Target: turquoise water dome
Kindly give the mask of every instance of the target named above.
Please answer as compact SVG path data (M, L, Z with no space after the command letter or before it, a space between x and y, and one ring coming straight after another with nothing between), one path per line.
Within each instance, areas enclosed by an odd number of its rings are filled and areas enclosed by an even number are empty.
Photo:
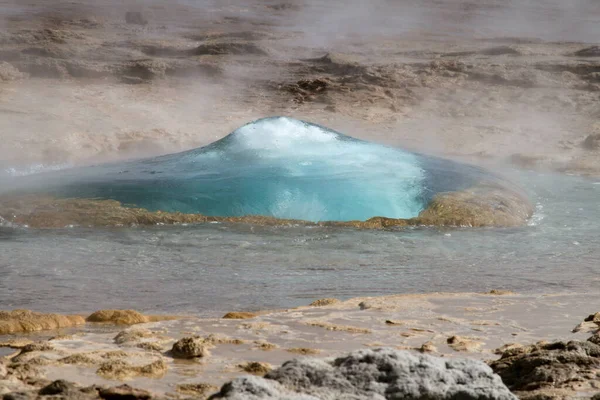
M284 117L272 117L258 120L245 125L218 141L204 147L180 153L123 163L103 165L65 171L44 178L52 193L61 197L116 200L127 206L141 207L153 211L196 213L212 216L234 216L257 215L312 221L334 221L365 220L375 216L395 218L413 218L424 209L435 194L444 191L460 190L480 181L486 173L477 168L352 138L318 125Z

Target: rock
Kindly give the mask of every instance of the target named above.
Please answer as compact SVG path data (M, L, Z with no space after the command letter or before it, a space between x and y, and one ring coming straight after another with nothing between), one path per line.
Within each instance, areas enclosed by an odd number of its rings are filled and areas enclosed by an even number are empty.
M589 316L585 318L584 322L599 322L600 324L600 312L597 312L597 313L589 315ZM598 138L600 141L600 134Z
M351 399L421 399L502 400L516 400L499 378L489 367L480 361L464 359L446 359L388 349L368 350L356 351L334 360L303 358L287 362L281 367L267 374L264 378L250 377L238 378L224 385L219 393L210 398L215 399L274 399L313 400L319 398L336 399L340 398Z
M127 24L143 25L147 25L148 24L148 20L143 16L141 12L128 11L125 15L125 20Z
M77 390L78 389L73 383L62 380L57 380L39 390L39 395L54 395L63 394L68 392Z
M548 387L555 388L564 388L571 384L573 380L584 381L588 380L586 373L595 369L600 369L600 346L591 342L571 341L567 342L541 343L525 347L512 349L504 352L500 359L490 363L491 368L502 377L503 382L512 390L527 391ZM594 374L596 381L600 380L598 376Z
M136 343L143 339L148 338L152 338L156 336L153 332L146 329L128 329L118 333L113 340L116 344L121 345L133 342Z
M386 320L385 323L386 325L397 326L401 326L406 325L406 322L397 320Z
M97 371L97 374L107 379L113 379L122 380L137 377L160 378L166 374L167 370L167 364L161 359L142 366L134 366L122 360L114 360L103 363Z
M596 150L600 149L600 133L598 134L592 134L586 137L586 138L582 143L582 147L588 150ZM597 316L599 322L600 320L600 313L593 314Z
M425 342L418 350L422 353L432 353L437 352L437 348L436 347L432 342L428 341L429 342Z
M70 327L83 324L86 322L81 316L73 315L46 314L38 313L27 310L15 310L13 311L0 311L0 335L5 335L24 332L30 332Z
M600 331L598 332L597 332L592 336L589 339L588 337L588 341L595 344L600 346Z
M84 353L76 353L65 357L58 360L58 363L72 365L92 365L100 363L100 361Z
M120 386L103 389L99 391L99 395L102 399L109 400L147 400L152 397L150 393L145 390L137 389L133 388L126 384Z
M236 379L224 385L219 392L211 396L209 400L223 399L238 400L320 400L316 397L294 393L291 393L275 381L271 381L257 377L248 376Z
M145 350L155 352L161 352L165 349L164 348L160 343L154 342L141 342L136 345L136 347Z
M533 208L530 202L522 195L516 192L508 191L499 187L487 186L475 186L466 190L453 192L441 193L434 196L427 207L420 213L418 217L411 220L422 225L432 226L489 227L494 226L501 227L522 226L533 213Z
M339 303L341 301L340 300L333 298L324 298L315 301L310 304L311 307L321 307L333 304Z
M107 323L119 325L129 325L149 322L149 318L134 310L100 310L95 312L86 318L86 322Z
M487 294L500 296L507 295L514 295L515 293L509 290L491 289Z
M221 317L224 319L250 319L254 318L258 316L258 314L249 312L230 312Z
M21 79L27 76L21 72L16 68L12 65L6 62L0 62L0 81L11 81Z
M31 343L26 345L21 349L21 353L20 354L37 351L53 351L54 347L48 343L44 342L34 342L36 343Z
M500 347L495 349L493 352L496 354L501 355L507 351L510 350L523 348L523 345L516 343L507 343Z
M203 398L210 393L216 392L220 389L217 386L205 383L199 383L195 384L179 384L176 389L179 393L191 395Z
M266 374L272 370L272 366L268 363L260 362L252 361L254 362L246 362L238 365L238 368L245 372L256 375L261 375L261 376Z
M202 358L210 356L209 347L210 347L202 338L190 337L185 337L178 341L174 344L171 350L173 357L178 358Z
M5 347L15 349L21 349L30 344L33 343L30 339L20 338L15 338L17 339L12 339L7 341L1 342L0 343L0 347Z
M465 337L457 336L452 336L447 339L447 342L450 347L456 351L472 352L477 351L481 347L482 343Z

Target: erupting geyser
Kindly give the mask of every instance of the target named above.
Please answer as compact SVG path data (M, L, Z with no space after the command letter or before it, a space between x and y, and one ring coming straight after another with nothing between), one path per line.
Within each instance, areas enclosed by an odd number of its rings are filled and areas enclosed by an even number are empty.
M408 220L424 215L441 194L463 193L449 203L437 204L436 214L446 214L461 204L459 212L464 213L465 204L472 204L476 213L481 213L482 207L492 211L498 207L503 213L511 212L509 203L498 199L498 192L510 193L512 202L518 196L497 178L478 168L355 139L318 125L283 117L259 119L243 126L224 138L207 146L185 152L125 163L102 165L50 174L44 177L44 192L60 198L115 200L126 206L137 207L150 211L173 212L220 217L238 217L252 215L317 222L322 221L363 221L373 217ZM470 221L469 225L487 225Z

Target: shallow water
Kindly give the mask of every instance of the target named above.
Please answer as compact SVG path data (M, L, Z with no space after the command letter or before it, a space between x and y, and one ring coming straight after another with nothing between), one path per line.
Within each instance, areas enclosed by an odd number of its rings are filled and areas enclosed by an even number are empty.
M492 289L508 289L520 292L584 292L596 289L600 281L600 202L600 182L577 177L511 172L511 179L526 187L537 209L529 226L509 229L443 229L423 228L392 231L359 231L351 229L304 227L268 227L216 224L189 226L164 226L136 228L36 230L21 228L0 228L0 308L27 308L44 311L85 312L100 308L133 308L150 312L189 313L200 315L216 315L226 311L268 309L302 305L323 297L343 298L400 293L443 291L484 291Z

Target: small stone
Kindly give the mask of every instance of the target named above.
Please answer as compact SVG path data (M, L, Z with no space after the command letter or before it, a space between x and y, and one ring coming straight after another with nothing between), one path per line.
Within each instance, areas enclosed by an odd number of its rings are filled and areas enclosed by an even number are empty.
M202 358L210 356L209 348L206 344L204 340L200 338L190 337L185 337L175 343L172 348L171 352L174 358Z
M480 347L482 343L471 339L459 336L452 336L447 339L447 342L450 347L456 351L461 351L470 352L477 351Z
M396 320L387 320L386 319L385 324L389 325L393 325L398 326L405 325L405 322Z
M510 295L515 294L515 293L509 290L492 289L487 293L491 295L496 295L500 296L505 295Z
M429 342L425 342L418 350L422 353L430 353L437 352L437 348L436 347L432 342L428 341Z
M272 369L271 365L267 363L254 361L250 362L243 363L238 365L239 368L245 372L256 375L264 375L271 371Z

